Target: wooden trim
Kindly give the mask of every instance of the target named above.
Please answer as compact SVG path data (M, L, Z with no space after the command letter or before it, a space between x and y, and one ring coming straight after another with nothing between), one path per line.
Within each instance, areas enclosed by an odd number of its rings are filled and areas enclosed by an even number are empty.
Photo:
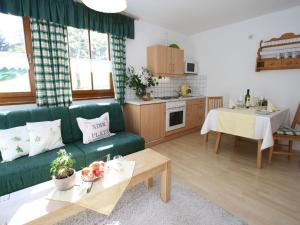
M288 45L299 44L300 42L290 42L292 43L287 43L277 44L266 46L261 46L260 49L267 48L275 47Z
M72 93L73 99L77 100L81 99L85 99L102 98L110 98L114 97L114 93L113 90L84 90L80 91L72 91Z
M23 104L27 104L36 103L36 99L35 96L23 96L19 97L13 96L11 97L0 97L0 105L12 105Z
M296 35L293 33L286 33L282 34L279 38L273 38L268 41L264 41L267 42L269 42L282 40L294 38L299 38L300 36L300 35Z

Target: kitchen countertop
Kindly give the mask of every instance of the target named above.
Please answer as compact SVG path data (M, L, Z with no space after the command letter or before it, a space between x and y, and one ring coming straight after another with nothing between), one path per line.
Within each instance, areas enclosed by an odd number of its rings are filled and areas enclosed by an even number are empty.
M205 96L193 96L189 97L181 97L174 99L162 99L156 98L152 100L148 101L145 101L141 99L136 98L132 99L129 99L125 100L125 103L137 105L155 104L170 102L179 101L191 100L194 99L205 98Z

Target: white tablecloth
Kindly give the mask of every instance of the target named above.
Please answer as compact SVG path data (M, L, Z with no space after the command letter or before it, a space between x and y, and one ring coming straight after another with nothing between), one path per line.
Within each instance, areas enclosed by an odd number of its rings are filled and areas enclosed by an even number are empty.
M256 114L256 119L254 135L254 139L259 140L263 140L261 148L261 150L271 147L274 143L273 138L273 133L277 131L279 127L283 124L287 124L289 121L289 110L287 109L282 109L282 110L272 113L268 115L262 115ZM205 134L209 132L210 131L216 131L218 132L217 118L217 114L218 110L222 110L222 108L218 109L215 109L210 111L207 116L201 130L201 134Z

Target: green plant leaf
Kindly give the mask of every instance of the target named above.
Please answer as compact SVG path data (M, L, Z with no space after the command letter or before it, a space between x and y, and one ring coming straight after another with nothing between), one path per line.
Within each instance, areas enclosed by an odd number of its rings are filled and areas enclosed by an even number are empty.
M72 158L72 154L71 153L67 153L65 149L60 149L57 153L58 157L50 163L50 173L56 177L57 179L61 179L69 176L72 175L73 171L73 167L74 161Z
M22 148L19 146L16 147L16 152L19 153L20 153L24 152Z

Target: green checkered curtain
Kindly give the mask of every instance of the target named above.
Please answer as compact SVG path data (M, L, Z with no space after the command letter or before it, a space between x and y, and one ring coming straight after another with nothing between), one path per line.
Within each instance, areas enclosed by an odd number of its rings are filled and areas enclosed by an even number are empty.
M67 39L67 27L45 20L30 19L31 24L32 40L34 60L35 76L36 91L37 105L40 106L52 107L59 106L69 106L72 102L71 87L69 71L68 51L67 46L68 46Z
M125 94L125 87L126 67L126 46L125 41L127 40L123 37L118 36L114 35L110 35L111 50L112 70L114 84L114 88L115 96L116 100L122 105L124 104Z

